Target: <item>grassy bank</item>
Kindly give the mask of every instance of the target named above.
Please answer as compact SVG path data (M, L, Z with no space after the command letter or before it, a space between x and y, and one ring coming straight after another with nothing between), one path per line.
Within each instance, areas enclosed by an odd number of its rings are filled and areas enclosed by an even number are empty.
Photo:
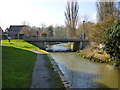
M31 44L23 40L11 40L10 44L8 41L9 40L2 40L1 43L2 45L7 46L18 48L31 51L36 51L46 54L46 52Z
M46 62L46 66L49 70L50 71L51 79L50 77L48 81L50 82L52 88L62 88L60 89L65 90L65 88L61 79L57 71L54 71L53 65L52 65L48 56L47 57L47 53L45 56Z
M5 88L29 88L31 84L32 74L33 69L36 58L36 53L32 52L35 51L43 53L47 53L42 50L39 50L39 48L33 45L28 43L23 40L11 40L11 43L8 42L8 40L3 40L1 41L2 47L2 87Z
M107 63L112 64L113 61L111 60L109 55L108 54L107 55L105 51L97 47L91 46L88 47L82 50L78 50L77 53L79 56L90 60L90 61L103 63Z
M18 48L7 46L2 46L2 88L29 88L31 84L32 75L32 71L34 66L34 63L36 59L36 53L26 50L25 50Z

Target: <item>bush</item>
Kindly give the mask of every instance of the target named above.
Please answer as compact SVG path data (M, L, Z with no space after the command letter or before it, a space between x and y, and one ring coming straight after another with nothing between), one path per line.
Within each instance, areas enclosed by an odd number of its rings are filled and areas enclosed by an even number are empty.
M103 52L98 52L98 54L103 54Z
M45 32L43 32L39 34L41 35L39 36L43 37L47 37L47 33Z
M7 39L7 35L3 34L2 35L2 39Z
M105 44L104 51L105 49L107 53L110 54L111 58L115 59L114 60L114 63L116 63L116 65L120 65L120 20L118 20L114 25L113 27L106 30L106 34L107 34L104 44Z

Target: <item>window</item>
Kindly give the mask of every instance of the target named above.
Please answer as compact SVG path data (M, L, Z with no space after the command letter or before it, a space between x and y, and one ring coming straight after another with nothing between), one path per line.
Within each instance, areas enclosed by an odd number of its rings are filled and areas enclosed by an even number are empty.
M13 33L13 31L10 31L10 33Z

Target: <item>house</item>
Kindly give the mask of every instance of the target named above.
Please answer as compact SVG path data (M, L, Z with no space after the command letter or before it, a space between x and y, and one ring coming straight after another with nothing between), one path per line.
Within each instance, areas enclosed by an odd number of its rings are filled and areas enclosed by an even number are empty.
M0 34L4 33L3 32L2 28L0 26Z
M12 39L17 39L18 37L18 35L23 28L28 26L24 25L11 25L8 30L8 34L11 38Z
M3 31L1 27L0 28L0 40L1 42L2 36ZM1 44L2 43L0 43L0 44Z

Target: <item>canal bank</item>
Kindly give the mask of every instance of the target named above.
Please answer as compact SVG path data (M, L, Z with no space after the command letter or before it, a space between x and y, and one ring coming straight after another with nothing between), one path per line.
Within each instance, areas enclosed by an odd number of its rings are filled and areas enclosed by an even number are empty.
M98 63L92 62L87 59L85 59L76 54L76 52L56 52L50 52L50 54L57 63L60 69L63 73L65 77L68 81L72 87L73 88L108 88L106 89L111 88L109 89L114 88L118 88L119 86L119 81L118 83L120 76L119 78L120 72L120 70L117 68L113 66L106 63ZM51 49L54 48L54 51L56 46L51 46ZM58 46L56 47L60 46L61 51L62 51L62 49L61 45L56 45Z
M110 55L107 54L103 47L103 45L99 44L101 45L97 45L93 43L91 43L91 44L82 49L78 49L76 52L78 56L79 55L81 57L86 58L84 59L89 59L90 61L102 63L108 63L109 64L120 68L120 61L114 60L114 58L111 58ZM73 43L64 43L63 46L68 48L69 52L71 50L69 50L72 46L73 48ZM53 48L55 47L54 45Z
M36 52L37 54L37 56L33 71L32 75L32 79L31 88L50 88L54 89L58 88L64 90L71 88L72 88L69 83L64 76L64 75L60 69L59 69L58 65L55 61L51 56L51 55L47 53L48 54L44 54Z
M49 59L54 72L57 72L59 74L58 78L60 76L61 81L62 79L62 83L63 83L65 88L68 89L73 88L71 86L65 77L63 73L56 62L50 54L47 54L48 58L49 56L48 61Z
M120 76L119 78L120 72L120 70L117 68L108 64L102 63L97 63L91 62L87 59L82 58L79 56L75 54L77 53L71 52L68 53L64 52L52 52L50 53L51 55L57 63L63 73L65 77L73 88L108 88L106 89L111 88L118 88L119 86L119 81L118 83Z
M117 62L112 58L109 57L111 56L107 54L103 49L104 48L100 48L95 46L89 46L84 49L82 50L79 50L76 52L78 56L79 55L81 57L86 58L84 59L89 59L90 61L102 63L106 63L120 68L120 66L119 62Z

